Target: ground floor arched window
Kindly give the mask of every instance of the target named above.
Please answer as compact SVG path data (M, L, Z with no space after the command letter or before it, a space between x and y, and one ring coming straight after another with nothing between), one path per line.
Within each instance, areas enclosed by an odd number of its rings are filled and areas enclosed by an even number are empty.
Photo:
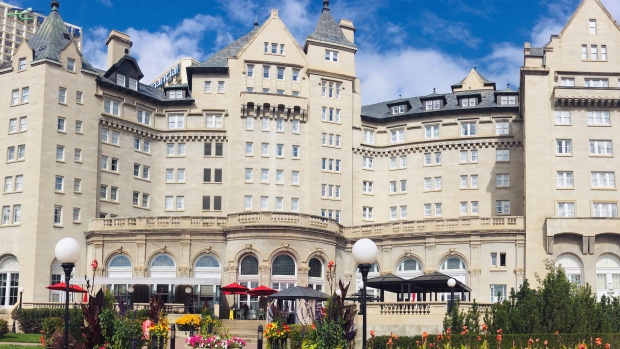
M556 260L555 265L561 267L565 270L567 277L571 282L576 284L581 285L582 281L582 264L580 260L576 257L572 255L562 255Z
M441 263L440 272L453 278L463 283L463 284L467 284L467 268L465 262L461 258L456 256L451 257L447 258ZM442 293L440 296L442 301L449 301L452 293ZM461 293L455 293L455 299L462 300L466 300L466 295L462 295Z
M255 288L259 286L259 263L257 258L253 255L245 255L241 260L239 267L239 274L238 283L245 286L250 289ZM239 303L247 303L251 310L256 310L259 308L259 297L255 296L245 295L241 295L239 298ZM238 308L241 304L237 304L236 307Z
M308 286L316 290L323 291L325 282L324 277L324 271L323 264L321 260L317 258L311 258L308 264L309 268L308 277Z
M151 260L149 271L150 278L156 279L159 278L172 278L176 277L176 264L172 257L166 254L159 254ZM152 290L151 291L152 295L156 295L162 298L165 303L172 302L175 298L176 289L172 285L167 283L163 284L155 284L156 280L153 280Z
M107 275L109 279L120 278L131 278L133 275L133 268L132 263L128 256L122 254L118 254L111 258L107 267ZM128 284L124 283L115 283L108 285L108 290L113 294L117 301L123 300L127 304L129 301Z
M598 259L596 264L597 286L597 295L599 299L604 295L616 297L620 295L620 262L617 257L610 255L603 255Z
M205 305L213 309L215 303L219 302L218 296L221 283L221 265L217 258L211 255L205 254L198 258L194 264L194 277L208 280L207 284L197 285L194 286L194 293L196 298L193 305L196 308L201 309Z
M0 258L0 307L9 307L15 304L18 300L19 276L19 263L16 257L8 255Z

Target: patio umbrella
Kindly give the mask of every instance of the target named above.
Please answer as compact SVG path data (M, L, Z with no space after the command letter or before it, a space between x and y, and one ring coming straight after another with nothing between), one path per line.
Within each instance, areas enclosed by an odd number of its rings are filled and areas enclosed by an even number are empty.
M322 300L327 300L330 296L320 291L315 290L311 288L303 287L299 286L295 286L295 287L284 289L273 295L269 298L275 298L283 300L309 299Z
M278 291L262 285L247 291L247 295L248 294L252 296L268 296L278 292Z
M232 283L226 286L222 287L221 286L221 291L225 293L226 294L247 294L245 293L249 290L246 286L240 285L236 283Z
M51 290L66 291L66 284L63 282L55 284L46 287L46 288ZM74 293L88 293L88 291L76 285L69 285L69 292Z

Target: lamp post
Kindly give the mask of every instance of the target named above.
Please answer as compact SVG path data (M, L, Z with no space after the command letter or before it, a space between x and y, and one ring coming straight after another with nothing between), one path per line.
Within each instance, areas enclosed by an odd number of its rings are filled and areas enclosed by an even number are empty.
M60 240L55 247L55 256L60 263L64 271L66 288L65 301L64 326L64 349L68 349L69 309L69 284L71 273L81 254L81 249L79 244L75 239L67 237Z
M257 343L257 349L263 349L263 326L261 325L258 326Z
M369 271L372 265L376 260L378 252L376 244L371 240L367 238L364 238L359 240L353 245L352 250L353 259L355 260L362 275L362 297L361 306L363 314L363 324L362 328L363 332L362 338L363 342L362 348L367 349L366 337L367 339L367 326L366 303L366 284Z
M454 302L454 288L456 284L456 280L454 278L450 278L447 282L448 287L450 287L451 291L451 296L449 304L448 313L451 313L453 308Z
M186 297L185 302L186 308L185 306L186 311L184 312L189 313L189 296L192 291L192 288L189 286L188 285L185 289Z
M129 297L129 308L132 309L133 309L133 293L135 290L133 286L134 285L132 285L128 287Z
M357 287L360 293L360 299L359 297L360 303L360 307L365 300L364 289L364 282L361 280L360 279L357 283ZM365 307L364 309L360 309L359 315L363 315L365 314Z

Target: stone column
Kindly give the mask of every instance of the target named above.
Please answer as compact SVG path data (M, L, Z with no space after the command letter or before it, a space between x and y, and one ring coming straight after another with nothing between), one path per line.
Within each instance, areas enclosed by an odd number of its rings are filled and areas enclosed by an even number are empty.
M271 266L269 265L260 265L259 268L259 286L262 285L266 285L264 286L270 287L270 280Z
M310 269L309 267L299 267L298 270L298 280L297 284L300 286L308 286L309 282L309 278L308 276Z

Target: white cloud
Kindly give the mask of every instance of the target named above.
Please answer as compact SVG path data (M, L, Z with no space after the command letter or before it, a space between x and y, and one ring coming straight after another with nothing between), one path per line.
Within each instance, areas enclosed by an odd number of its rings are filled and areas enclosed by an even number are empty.
M423 34L430 36L433 41L437 41L461 43L472 49L476 49L482 41L480 38L474 36L464 23L449 21L441 18L433 13L427 12L422 15L423 19L419 22L423 23L422 30Z
M113 7L113 4L111 0L100 0L101 3L105 6L109 8Z
M143 29L129 28L123 31L130 35L133 45L131 49L131 55L136 58L145 76L142 82L149 82L179 59L183 57L191 57L198 60L203 60L207 54L214 52L204 52L203 47L213 47L210 43L200 43L207 31L215 31L216 37L215 45L218 49L230 43L232 38L221 18L200 14L191 18L185 19L175 27L162 26L158 32L153 32ZM107 51L105 41L110 30L99 27L89 31L89 35L85 36L84 47L83 51L86 58L97 68L106 69Z
M505 89L506 84L511 84L513 89L519 87L520 75L520 68L523 63L523 47L510 43L501 43L493 46L491 54L481 60L484 70L482 74L490 80L496 83L497 90Z
M447 93L451 91L450 86L463 79L471 68L471 64L467 60L457 57L452 57L436 50L419 50L412 48L408 48L401 51L394 51L378 53L366 52L360 52L357 56L357 73L362 81L362 92L363 104L369 104L384 101L398 99L400 95L407 97L427 95L432 93L434 88L440 93Z

